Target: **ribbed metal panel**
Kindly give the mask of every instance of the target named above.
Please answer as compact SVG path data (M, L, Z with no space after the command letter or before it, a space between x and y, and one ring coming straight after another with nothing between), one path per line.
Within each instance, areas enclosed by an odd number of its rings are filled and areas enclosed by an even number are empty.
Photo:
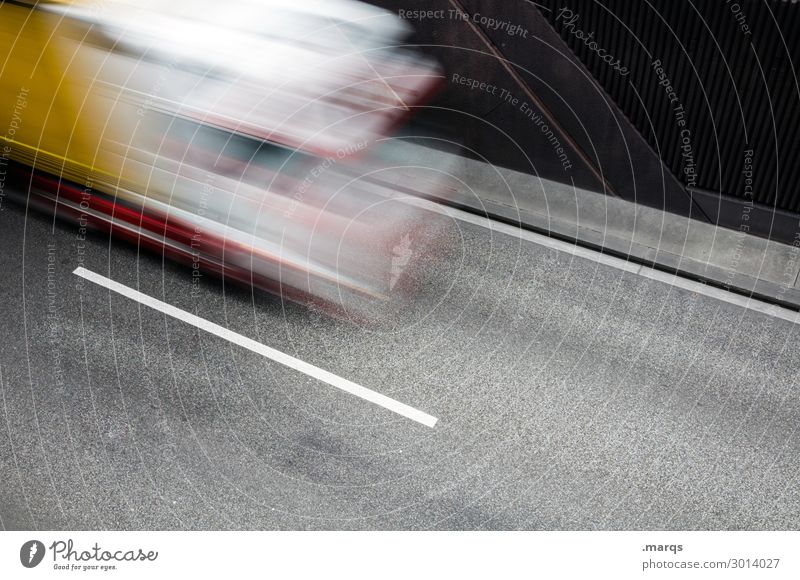
M744 150L753 150L753 201L792 212L800 212L800 95L794 63L800 58L800 5L795 1L715 0L537 0L541 11L676 176L687 185L689 180L683 172L686 165L681 149L681 129L676 122L675 113L652 67L653 60L660 60L685 110L685 119L690 133L697 178L695 187L745 199ZM597 45L621 60L630 71L628 76L620 75L572 33L577 29L594 35ZM566 7L579 16L572 31L566 29L558 11ZM749 35L741 29L742 22L749 26Z

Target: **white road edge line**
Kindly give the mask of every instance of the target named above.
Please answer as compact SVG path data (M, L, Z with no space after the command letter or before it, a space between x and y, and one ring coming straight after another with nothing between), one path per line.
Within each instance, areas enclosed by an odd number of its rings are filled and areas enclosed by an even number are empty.
M270 347L266 346L240 334L149 296L82 267L78 267L73 271L75 275L200 329L224 339L346 392L431 428L435 426L438 419L424 412L348 380Z
M488 229L492 231L521 239L546 247L666 284L686 290L796 324L800 324L800 312L734 293L693 280L660 271L649 267L636 264L623 259L608 255L505 223L496 221L428 200L416 198L407 198L409 203L452 218Z

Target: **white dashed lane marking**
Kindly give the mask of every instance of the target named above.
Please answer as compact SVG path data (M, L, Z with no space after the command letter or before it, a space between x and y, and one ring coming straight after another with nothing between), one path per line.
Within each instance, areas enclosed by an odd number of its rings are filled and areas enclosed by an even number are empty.
M438 419L422 411L336 375L285 353L257 342L247 337L154 298L79 266L73 273L89 281L172 317L268 358L285 366L305 374L346 392L431 428L435 426Z

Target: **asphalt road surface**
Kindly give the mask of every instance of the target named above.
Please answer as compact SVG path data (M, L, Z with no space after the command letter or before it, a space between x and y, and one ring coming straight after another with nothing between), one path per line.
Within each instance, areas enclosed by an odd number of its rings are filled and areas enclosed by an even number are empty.
M9 529L794 529L800 528L800 390L796 324L454 219L444 225L441 245L414 256L415 300L397 306L379 323L370 325L338 319L212 279L192 280L192 270L97 236L81 242L74 227L5 203L0 214L0 476L0 526ZM436 417L436 426L427 427L76 276L77 266L90 270Z

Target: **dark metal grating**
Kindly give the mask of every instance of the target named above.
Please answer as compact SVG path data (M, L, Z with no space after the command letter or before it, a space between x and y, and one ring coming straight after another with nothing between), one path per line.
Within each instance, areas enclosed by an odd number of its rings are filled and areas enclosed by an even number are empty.
M753 150L753 201L791 212L800 212L800 92L793 64L800 56L800 6L796 1L759 0L537 0L542 13L682 183L692 185L684 172L687 164L681 153L681 135L673 109L651 65L659 58L685 110L685 117L690 134L696 174L695 187L746 200L744 175L745 150ZM565 7L579 16L572 29L592 33L598 45L621 60L631 73L622 77L564 26L564 18L557 15ZM747 24L750 34L743 32L741 23Z

